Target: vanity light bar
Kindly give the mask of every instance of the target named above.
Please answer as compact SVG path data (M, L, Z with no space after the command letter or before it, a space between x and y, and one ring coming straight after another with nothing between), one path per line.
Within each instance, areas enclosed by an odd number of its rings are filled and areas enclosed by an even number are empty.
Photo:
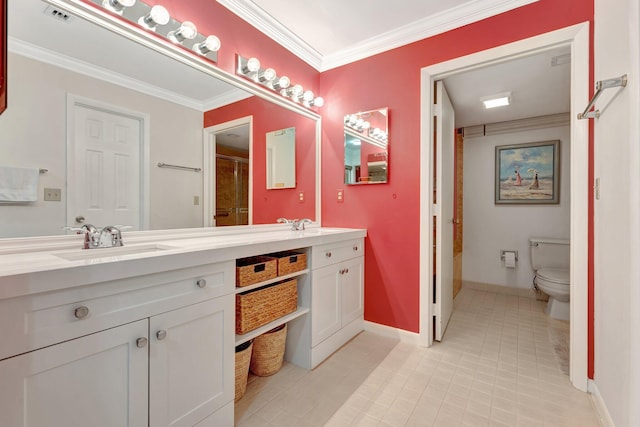
M120 16L127 21L159 35L176 44L181 45L199 55L217 63L220 41L214 34L207 37L197 31L195 25L188 21L181 22L171 18L167 10L159 5L151 6L141 1L131 0L91 0L92 3Z
M316 97L313 92L309 90L305 91L301 85L297 84L292 84L290 80L287 76L278 76L276 72L273 68L263 68L259 60L253 57L247 58L237 55L237 63L236 74L248 79L281 95L307 107L322 107L325 100L321 97Z

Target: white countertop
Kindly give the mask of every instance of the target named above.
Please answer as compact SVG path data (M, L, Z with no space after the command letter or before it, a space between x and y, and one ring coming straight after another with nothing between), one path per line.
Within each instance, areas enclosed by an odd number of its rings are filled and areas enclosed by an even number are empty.
M83 236L62 236L14 240L10 239L0 241L0 299L54 290L170 270L291 249L332 243L345 240L366 237L366 230L310 226L306 230L292 231L289 225L261 225L242 228L235 227L226 229L212 228L123 233L124 247L100 249L80 249Z

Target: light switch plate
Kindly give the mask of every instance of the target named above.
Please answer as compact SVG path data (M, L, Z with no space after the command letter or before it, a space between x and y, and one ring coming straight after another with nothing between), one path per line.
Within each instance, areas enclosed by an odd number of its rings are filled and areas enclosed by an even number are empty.
M344 190L342 189L338 189L337 192L337 199L338 203L343 203L344 201Z
M200 204L199 201L199 196L195 195L197 196L194 196L193 201L194 206L198 206Z
M55 188L44 188L44 201L61 201L61 189Z
M302 203L304 202L304 192L299 192L299 202Z

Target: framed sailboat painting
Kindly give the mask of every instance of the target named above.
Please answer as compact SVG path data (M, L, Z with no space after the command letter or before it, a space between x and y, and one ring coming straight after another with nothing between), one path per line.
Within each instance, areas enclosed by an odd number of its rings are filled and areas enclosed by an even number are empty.
M559 170L560 140L553 140L539 142L511 145L496 146L495 151L496 156L495 165L495 204L559 204L559 185L560 177Z

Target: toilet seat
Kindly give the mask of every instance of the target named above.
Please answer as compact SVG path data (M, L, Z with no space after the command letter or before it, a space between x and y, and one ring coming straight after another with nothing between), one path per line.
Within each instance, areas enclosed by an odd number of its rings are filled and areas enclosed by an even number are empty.
M559 285L570 285L570 277L569 270L565 269L555 268L544 268L536 271L536 276L544 281Z

